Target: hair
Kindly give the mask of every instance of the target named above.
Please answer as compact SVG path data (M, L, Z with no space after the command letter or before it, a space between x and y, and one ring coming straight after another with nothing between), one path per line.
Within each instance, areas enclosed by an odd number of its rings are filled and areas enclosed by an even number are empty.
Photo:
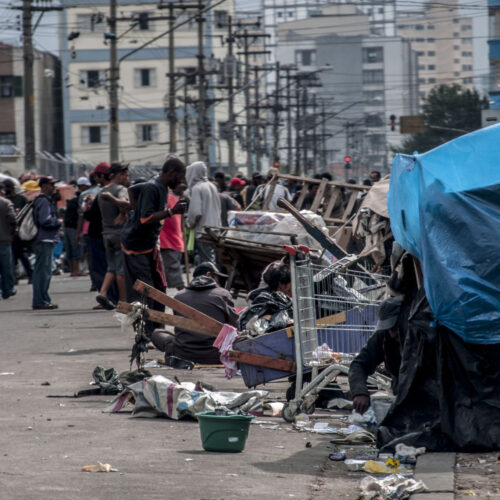
M289 268L285 265L281 264L277 264L269 267L267 271L264 273L263 278L264 282L268 285L270 291L273 292L277 290L280 284L285 285L291 283L291 277Z
M362 182L363 185L366 186L372 186L372 183L370 179L364 179Z
M213 179L225 179L225 174L223 172L219 171L220 172L216 172L213 177L215 178Z
M167 158L163 164L162 169L162 173L167 173L171 171L175 171L176 172L180 171L185 168L185 166L184 162L177 157L173 157L171 156Z
M376 170L373 170L369 173L372 174L376 174L379 178L379 179L381 178L381 174L380 171Z
M128 171L129 167L129 163L116 162L112 162L110 168L110 176L113 177L118 174Z
M321 178L325 178L329 181L332 181L333 179L332 175L328 172L323 172L319 175L321 175Z

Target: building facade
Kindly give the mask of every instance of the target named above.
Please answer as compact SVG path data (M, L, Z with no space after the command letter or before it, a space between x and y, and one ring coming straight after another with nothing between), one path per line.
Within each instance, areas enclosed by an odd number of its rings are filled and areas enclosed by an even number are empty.
M119 158L137 165L160 166L166 154L173 149L170 144L168 105L169 83L169 37L162 34L168 31L168 9L158 9L158 4L147 0L118 0L117 40L119 65ZM105 36L108 31L109 4L108 0L66 0L61 16L63 31L61 51L64 80L65 135L67 152L76 158L96 163L109 159L109 86L110 53L109 42ZM174 31L176 119L176 153L188 162L200 159L198 145L198 36L198 24L193 20ZM216 87L219 70L227 51L224 41L226 16L233 11L233 2L227 1L218 9L206 13L203 25L204 37L202 42L205 71L206 121L203 127L207 147L209 167L215 168L227 166L228 158L227 142L219 138L219 125L228 119L227 100L220 99ZM175 24L194 16L198 10L174 10ZM238 164L245 163L241 151L237 147L236 158ZM158 39L136 52L132 52L153 39Z
M24 169L24 156L25 142L23 81L24 77L23 58L23 49L17 46L0 43L0 49L2 53L2 60L0 64L0 113L2 117L0 121L0 171L8 170L13 174L20 174ZM62 126L63 122L60 71L59 59L50 53L34 50L34 115L35 147L37 152L47 152L51 154L64 153L63 134ZM31 166L35 169L36 165Z
M500 110L500 0L488 0L489 18L489 42L488 40L489 50L490 78L489 92L490 109Z

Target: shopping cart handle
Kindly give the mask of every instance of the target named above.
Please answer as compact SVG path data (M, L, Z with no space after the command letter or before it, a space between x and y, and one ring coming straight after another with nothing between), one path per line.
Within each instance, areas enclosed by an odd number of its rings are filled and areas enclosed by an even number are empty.
M304 245L300 245L299 244L298 249L305 254L309 254L310 252L310 248L308 246Z
M296 255L296 248L292 246L288 245L283 245L283 250L284 250L290 255Z

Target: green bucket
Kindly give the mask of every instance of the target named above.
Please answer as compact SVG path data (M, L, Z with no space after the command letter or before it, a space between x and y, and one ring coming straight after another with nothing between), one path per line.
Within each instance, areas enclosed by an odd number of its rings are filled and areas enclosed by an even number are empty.
M227 452L240 452L244 449L249 430L250 422L254 416L248 415L217 415L213 411L195 414L199 422L202 445L206 451Z

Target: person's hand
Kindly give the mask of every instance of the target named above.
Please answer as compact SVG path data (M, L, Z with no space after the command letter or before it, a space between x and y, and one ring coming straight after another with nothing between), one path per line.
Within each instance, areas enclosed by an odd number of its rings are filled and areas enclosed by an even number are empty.
M186 200L179 200L176 204L171 210L172 214L183 214L187 209L187 207L188 205Z
M370 400L369 396L365 395L358 395L354 397L353 402L353 408L356 412L360 414L364 414L368 409L370 406Z

